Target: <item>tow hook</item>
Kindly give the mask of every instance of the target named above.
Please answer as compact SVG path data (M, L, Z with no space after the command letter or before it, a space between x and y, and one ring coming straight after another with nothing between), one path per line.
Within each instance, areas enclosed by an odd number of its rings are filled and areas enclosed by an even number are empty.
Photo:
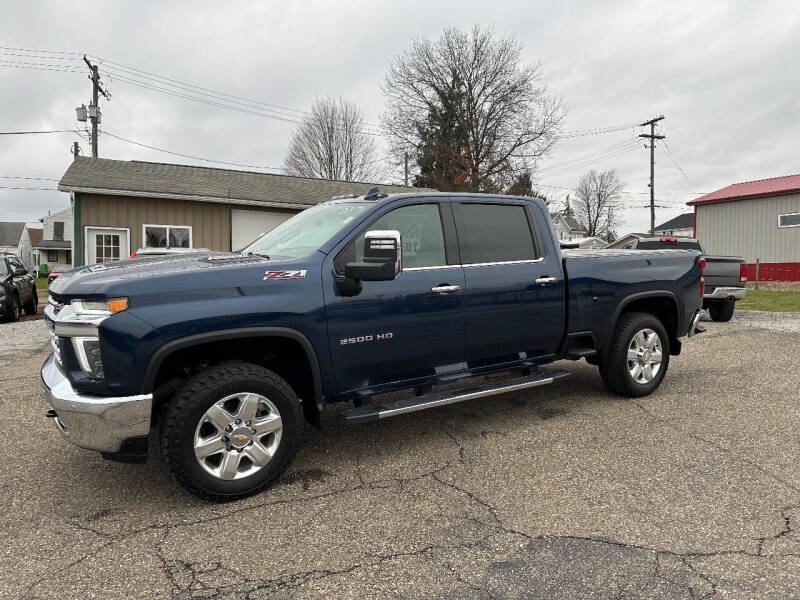
M45 416L47 418L55 418L57 417L57 413L52 409L50 409L46 411Z

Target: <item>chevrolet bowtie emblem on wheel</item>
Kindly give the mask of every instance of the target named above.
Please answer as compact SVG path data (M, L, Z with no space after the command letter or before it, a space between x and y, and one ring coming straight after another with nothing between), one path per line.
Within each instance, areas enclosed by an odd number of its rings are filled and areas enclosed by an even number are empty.
M263 280L277 280L288 279L305 278L307 270L303 269L304 270L278 270L266 271Z
M235 434L232 436L232 440L238 443L242 443L246 442L249 439L247 435L241 434Z

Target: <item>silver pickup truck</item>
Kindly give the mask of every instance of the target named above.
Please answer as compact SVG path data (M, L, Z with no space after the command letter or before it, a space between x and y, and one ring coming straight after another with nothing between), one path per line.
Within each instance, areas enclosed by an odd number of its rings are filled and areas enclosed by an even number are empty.
M700 242L694 238L661 237L635 239L625 247L645 250L662 249L691 249L701 251L706 261L706 267L704 272L705 286L703 297L703 308L708 310L710 317L715 321L727 322L732 318L735 307L735 301L745 298L747 276L743 257L707 255Z

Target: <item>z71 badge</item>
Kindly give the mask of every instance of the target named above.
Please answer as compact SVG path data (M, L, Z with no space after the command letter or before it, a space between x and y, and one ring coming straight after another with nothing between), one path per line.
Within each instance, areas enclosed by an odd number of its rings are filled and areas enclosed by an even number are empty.
M290 279L305 278L307 270L280 270L266 271L263 280L279 280Z

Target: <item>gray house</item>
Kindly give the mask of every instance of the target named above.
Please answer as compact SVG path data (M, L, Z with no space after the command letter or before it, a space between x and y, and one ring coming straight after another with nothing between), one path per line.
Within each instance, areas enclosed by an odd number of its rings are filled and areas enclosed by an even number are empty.
M20 255L20 246L25 228L25 222L0 222L0 252L11 252L18 256Z

